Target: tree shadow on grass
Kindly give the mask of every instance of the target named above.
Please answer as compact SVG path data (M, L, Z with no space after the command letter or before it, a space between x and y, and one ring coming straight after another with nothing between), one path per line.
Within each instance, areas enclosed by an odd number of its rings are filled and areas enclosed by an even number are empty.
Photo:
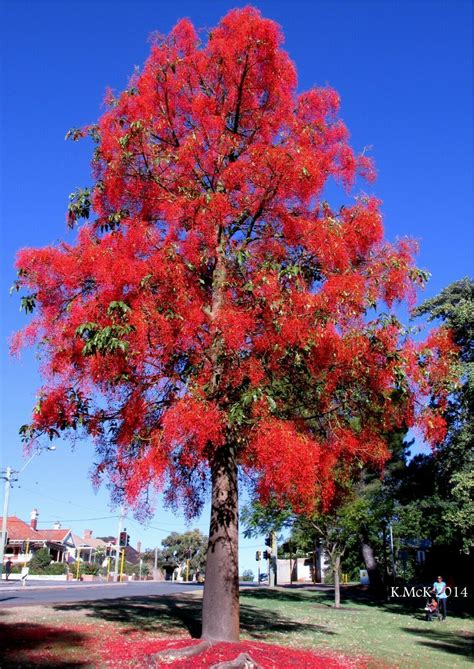
M202 599L183 595L174 595L169 597L158 596L136 597L56 605L52 607L57 611L70 612L82 610L88 617L96 618L123 625L123 633L129 633L135 630L145 630L150 633L171 636L187 631L193 638L199 638L201 634L202 620L201 613ZM301 623L273 610L269 607L264 609L252 605L241 596L240 618L242 631L257 639L262 639L267 635L273 633L289 634L301 631ZM305 622L304 631L323 634L335 634L323 626Z
M413 635L426 637L426 641L415 640L416 644L443 651L450 654L459 655L471 659L474 657L474 634L470 633L462 634L456 633L442 628L442 625L433 622L433 627L427 628L401 628L403 632Z
M67 612L82 611L87 617L96 618L125 626L122 632L126 633L136 630L144 630L166 635L175 635L184 631L189 632L192 637L199 637L201 630L201 600L196 598L183 596L142 596L113 599L108 599L57 605L52 606L56 611Z
M315 606L326 609L334 609L334 596L330 590L318 591L311 589L297 588L299 589L281 587L277 588L262 588L249 591L241 592L241 602L247 598L254 598L263 602L267 602L270 607L272 602L276 602L292 604L304 604L310 606ZM356 610L347 608L347 601L342 601L343 608L339 610ZM363 599L355 599L350 602L365 603Z
M68 661L61 658L65 651L82 647L85 639L84 635L70 630L66 630L51 626L31 623L10 623L0 622L0 666L4 669L39 667L56 669L63 668L85 667L88 663L79 661Z
M337 633L322 625L306 622L302 623L300 620L287 617L279 612L272 610L271 607L264 609L250 605L245 599L241 597L240 612L241 631L255 639L264 640L268 635L277 634L289 635L302 632L325 635L333 635Z
M420 619L424 618L424 608L426 601L426 597L402 597L388 601L377 596L367 588L355 585L341 587L341 611L348 610L352 606L368 606L394 614L415 616ZM276 590L261 588L244 594L248 596L291 602L312 602L313 604L326 606L334 610L334 588L329 586L315 588L311 586L299 585L284 586ZM470 617L469 610L472 605L468 598L459 598L448 601L448 614L450 618L466 619Z

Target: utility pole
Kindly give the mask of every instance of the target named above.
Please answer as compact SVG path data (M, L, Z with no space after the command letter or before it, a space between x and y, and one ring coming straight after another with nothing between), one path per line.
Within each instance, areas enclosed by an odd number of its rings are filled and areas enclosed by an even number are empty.
M256 558L258 574L257 575L257 584L260 585L260 565L261 555L261 551L256 551Z
M278 548L277 543L277 535L275 531L271 531L271 553L272 551L271 562L270 585L273 587L277 586L277 552Z
M392 523L391 522L389 523L390 541L391 560L392 566L392 578L394 583L395 583L396 573L394 550L393 533Z
M2 530L0 542L0 582L2 578L4 556L6 544L7 536L7 530L8 508L12 477L13 470L7 466L4 478L5 478L5 483L4 504L3 509Z
M17 481L19 476L36 456L40 454L42 450L54 451L57 447L52 445L48 447L34 451L28 460L23 465L20 470L14 470L10 467L7 467L4 475L0 475L0 477L5 479L4 503L3 510L2 531L0 541L0 582L2 578L3 563L6 545L7 535L8 509L10 492L13 481ZM15 478L13 478L13 474L15 474Z
M114 571L113 582L116 583L118 579L119 566L120 558L120 535L122 531L123 520L125 514L124 510L124 506L121 506L118 527L116 542L115 567Z
M292 547L291 538L289 542L290 562L290 585L292 585L293 579L293 570L292 551Z

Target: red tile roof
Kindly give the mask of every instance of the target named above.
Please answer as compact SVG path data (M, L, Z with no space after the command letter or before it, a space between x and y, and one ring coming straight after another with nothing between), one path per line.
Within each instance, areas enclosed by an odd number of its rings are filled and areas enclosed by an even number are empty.
M102 540L91 537L81 537L75 534L73 534L74 543L78 546L95 548L99 548L106 547L107 543Z
M10 541L48 541L57 543L63 541L70 532L70 529L48 530L35 530L27 523L15 516L9 516L7 522L7 533ZM0 532L2 527L2 518L0 518Z
M60 542L64 540L70 532L70 529L43 529L39 531L47 540L52 541Z
M9 541L24 541L28 540L32 541L36 540L41 541L45 540L42 531L35 530L27 523L15 516L10 516L7 520L7 530ZM0 517L0 530L2 527L3 521Z

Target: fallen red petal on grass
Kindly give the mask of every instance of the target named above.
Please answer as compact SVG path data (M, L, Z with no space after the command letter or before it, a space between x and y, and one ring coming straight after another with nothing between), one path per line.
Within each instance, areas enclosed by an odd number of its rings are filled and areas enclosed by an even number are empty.
M35 666L59 667L64 660L74 660L77 654L82 657L87 656L88 666L132 667L149 667L150 656L165 650L182 648L200 643L198 639L179 637L154 638L144 630L126 629L111 625L99 626L93 625L67 626L36 623L10 625L0 624L0 657L7 662L13 660ZM338 654L321 653L259 642L243 641L239 643L217 643L204 652L191 658L178 660L166 665L172 669L206 669L220 662L232 660L242 653L247 653L264 669L368 669L372 667L382 668L369 657L350 657Z
M258 642L244 642L238 643L217 643L205 652L191 658L178 660L166 665L172 669L205 669L219 662L233 660L241 653L247 653L264 669L342 669L365 669L368 662L364 659L354 659L343 656L333 656ZM131 661L138 662L143 658L144 665L148 666L147 658L151 655L167 649L179 649L191 645L198 644L199 640L185 639L167 639L145 640L129 642L124 639L116 639L105 644L102 650L104 661L114 666L126 665Z

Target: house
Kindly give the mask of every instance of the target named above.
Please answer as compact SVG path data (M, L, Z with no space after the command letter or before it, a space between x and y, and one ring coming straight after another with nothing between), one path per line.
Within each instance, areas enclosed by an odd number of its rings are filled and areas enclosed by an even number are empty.
M83 535L83 537L73 534L73 537L76 549L76 553L83 562L94 563L102 565L107 555L107 548L111 545L102 539L92 537L93 531L89 529L85 529Z
M73 535L71 529L62 529L60 523L56 522L53 529L47 529L41 530L42 535L46 538L50 545L50 551L53 561L58 562L69 562L74 554L76 548ZM61 547L59 552L53 547L57 546Z
M14 563L29 562L36 551L42 548L48 548L53 562L66 562L70 551L75 549L71 530L58 528L50 530L41 530L37 529L38 515L37 509L32 510L29 524L14 515L7 518L7 542L5 548L4 561L10 560ZM2 521L0 517L0 531L2 528Z
M32 509L29 524L14 515L7 518L7 542L5 547L4 562L10 559L13 564L26 563L30 561L36 551L42 548L47 548L50 553L52 562L72 563L78 559L82 562L99 564L103 566L107 557L115 559L116 551L116 538L112 536L102 538L94 538L92 529L85 529L82 537L73 533L71 529L61 527L61 523L57 521L52 529L38 529L38 509ZM135 565L139 565L141 547L139 542L136 549L129 545L124 548L126 562ZM0 532L2 527L2 521L0 517Z
M290 559L277 559L278 581L279 584L301 583L323 583L328 574L331 574L331 570L328 556L321 542L316 546L314 551L309 551L303 556L292 556L290 543L286 542L282 544L283 554L290 555ZM264 566L261 571L265 571Z
M125 547L125 559L127 563L134 565L138 565L140 561L140 554L141 546L137 544L137 550L130 545Z

